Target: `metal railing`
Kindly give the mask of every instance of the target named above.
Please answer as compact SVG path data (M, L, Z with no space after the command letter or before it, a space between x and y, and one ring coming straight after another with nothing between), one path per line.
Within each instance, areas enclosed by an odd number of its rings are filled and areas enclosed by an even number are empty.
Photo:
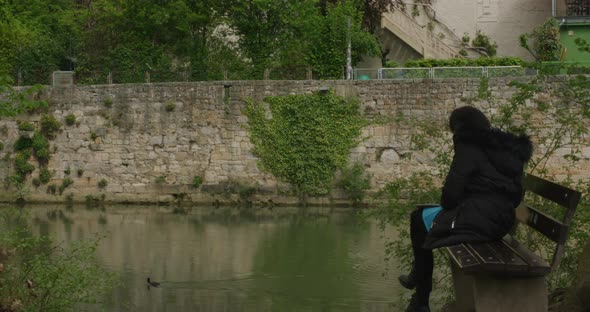
M519 66L491 66L487 67L431 67L427 68L417 67L382 68L374 69L355 69L353 77L355 80L388 79L434 79L457 78L471 78L494 77L510 77L533 76L539 74L536 69L527 68Z
M544 62L541 64L540 71L545 74L552 75L567 75L586 74L590 74L590 62L576 62L566 61L564 62Z

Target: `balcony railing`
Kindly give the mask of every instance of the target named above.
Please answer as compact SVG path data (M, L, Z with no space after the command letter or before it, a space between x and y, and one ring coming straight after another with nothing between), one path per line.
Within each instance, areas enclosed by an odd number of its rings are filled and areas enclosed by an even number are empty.
M566 1L566 16L571 17L573 17L590 16L590 0L570 0Z
M553 0L553 12L554 16L561 24L582 23L586 23L590 22L590 0Z

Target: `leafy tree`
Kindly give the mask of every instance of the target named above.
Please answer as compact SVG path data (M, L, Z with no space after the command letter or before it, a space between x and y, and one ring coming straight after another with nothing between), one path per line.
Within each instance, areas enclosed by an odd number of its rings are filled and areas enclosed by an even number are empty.
M225 70L232 72L233 79L260 79L265 68L279 69L286 73L293 73L297 70L318 66L319 78L341 78L345 62L347 35L351 37L354 63L364 54L378 54L377 42L366 29L376 27L366 19L366 13L384 10L384 0L349 0L341 1L293 0L276 1L268 0L172 0L168 1L118 0L92 0L64 1L35 0L16 1L0 0L0 74L20 77L23 84L48 83L52 70L75 70L78 83L105 83L110 72L115 83L146 81L147 73L152 81L223 79ZM350 31L346 25L348 17L352 20ZM371 21L377 22L376 14Z
M478 30L475 37L473 38L472 42L472 46L476 48L479 48L480 51L485 53L488 57L493 57L495 56L497 51L497 47L498 47L496 42L492 42L489 36L485 35L481 30Z
M311 64L318 73L321 78L332 79L342 78L346 61L346 51L348 43L348 37L350 36L352 51L352 63L353 65L359 62L363 55L368 55L375 56L380 54L380 50L375 37L363 29L361 25L362 21L362 12L358 11L354 5L353 1L346 1L340 5L329 6L324 21L319 41L314 45L311 56ZM348 20L350 20L350 28L348 25Z
M38 85L21 90L15 90L12 86L13 82L11 78L4 76L0 76L0 119L3 117L13 117L26 112L32 112L49 106L46 101L37 99L38 92L42 90L42 87Z
M531 53L531 54L538 62L553 61L560 61L563 48L560 38L559 26L557 20L553 18L550 18L541 25L534 29L531 34L522 34L520 37L520 46L524 48Z
M29 1L1 1L0 18L0 36L1 40L0 49L4 57L0 58L0 70L5 74L9 72L16 76L19 72L24 84L45 83L49 82L50 73L57 69L72 69L75 61L74 54L78 47L79 25L76 3L69 1Z

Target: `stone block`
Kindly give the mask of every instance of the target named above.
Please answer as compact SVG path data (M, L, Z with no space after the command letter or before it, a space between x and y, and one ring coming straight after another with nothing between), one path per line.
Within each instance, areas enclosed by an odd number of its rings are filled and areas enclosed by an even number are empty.
M90 143L89 145L89 149L92 151L104 151L104 146L101 144L94 143Z
M175 159L180 162L186 160L188 156L188 153L184 152L179 152L175 154Z
M159 135L157 136L153 136L149 138L149 145L163 145L164 143L163 136Z
M400 157L395 150L391 149L387 149L383 151L383 152L380 159L382 163L390 164L399 162L400 158Z

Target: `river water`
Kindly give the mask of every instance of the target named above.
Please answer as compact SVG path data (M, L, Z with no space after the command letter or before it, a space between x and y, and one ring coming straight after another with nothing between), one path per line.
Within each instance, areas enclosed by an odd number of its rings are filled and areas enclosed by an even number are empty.
M34 232L50 236L54 242L66 244L76 240L93 238L96 233L106 234L98 249L98 259L101 266L120 275L120 283L95 310L102 311L310 311L369 312L402 310L398 304L401 290L396 281L397 266L385 263L383 233L375 221L363 219L350 209L310 208L239 209L235 208L183 208L148 206L120 206L108 205L102 208L51 206L30 206ZM159 288L147 288L146 277L162 283ZM382 276L388 267L389 273Z

